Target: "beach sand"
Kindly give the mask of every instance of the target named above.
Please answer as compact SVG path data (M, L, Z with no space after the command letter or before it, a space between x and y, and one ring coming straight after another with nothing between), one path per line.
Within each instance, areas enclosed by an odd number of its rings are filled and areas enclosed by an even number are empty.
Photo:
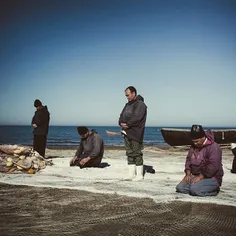
M0 198L1 202L0 221L0 228L4 235L113 235L211 235L235 235L236 229L236 175L230 173L233 156L229 148L223 148L223 163L225 173L221 190L218 196L202 198L176 193L175 187L183 177L183 171L185 159L187 152L186 148L174 148L144 147L144 163L147 171L143 181L139 182L126 181L122 179L128 172L124 148L106 148L103 160L103 168L93 168L81 169L77 167L69 167L69 159L74 156L75 150L71 149L47 149L46 156L53 159L54 165L50 166L35 175L19 174L1 174L0 179L1 185Z

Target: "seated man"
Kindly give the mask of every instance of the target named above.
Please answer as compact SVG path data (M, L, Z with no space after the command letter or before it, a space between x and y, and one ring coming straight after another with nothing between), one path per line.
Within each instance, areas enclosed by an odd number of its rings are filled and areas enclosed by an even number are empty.
M218 194L222 181L223 174L222 161L222 151L219 145L216 143L214 141L213 133L209 130L205 133L201 125L193 125L190 133L193 144L190 149L186 158L185 169L185 176L181 182L176 186L176 191L182 193L188 194L196 196L215 196Z
M70 164L70 166L79 166L80 168L91 167L99 167L100 164L103 156L104 150L104 144L102 139L98 133L94 130L89 131L87 127L83 126L81 126L76 128L81 138L80 142L80 146L76 152L75 157L71 159Z
M236 143L231 143L231 149L234 156L234 159L232 165L231 173L236 173Z

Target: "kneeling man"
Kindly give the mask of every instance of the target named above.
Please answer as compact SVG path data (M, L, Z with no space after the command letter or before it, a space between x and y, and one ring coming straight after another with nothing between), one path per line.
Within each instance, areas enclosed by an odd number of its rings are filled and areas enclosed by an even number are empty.
M79 166L80 168L91 167L99 167L100 164L103 157L104 149L104 143L102 139L98 133L94 130L90 131L87 127L83 126L80 126L76 128L81 138L79 147L77 151L76 152L75 157L71 159L70 164L70 166Z
M219 145L214 142L214 137L213 133L209 130L205 132L204 131L201 125L193 125L190 133L193 144L190 149L186 158L185 169L185 175L183 179L176 187L177 192L188 194L195 196L216 196L219 192L222 181L222 178L224 174L222 166L222 151Z

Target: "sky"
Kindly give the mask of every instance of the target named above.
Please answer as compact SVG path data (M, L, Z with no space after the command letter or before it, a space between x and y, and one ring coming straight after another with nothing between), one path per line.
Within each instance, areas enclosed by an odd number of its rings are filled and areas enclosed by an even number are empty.
M139 94L143 96L148 109L147 126L190 126L197 123L206 126L236 127L235 111L236 97L235 93L236 79L236 2L232 0L167 0L163 1L153 0L85 0L79 1L43 0L37 1L27 0L5 0L0 2L0 25L1 29L0 50L0 125L30 125L35 110L33 103L35 99L40 99L44 105L47 105L51 115L50 125L117 125L119 116L127 100L124 91L130 85L135 86Z

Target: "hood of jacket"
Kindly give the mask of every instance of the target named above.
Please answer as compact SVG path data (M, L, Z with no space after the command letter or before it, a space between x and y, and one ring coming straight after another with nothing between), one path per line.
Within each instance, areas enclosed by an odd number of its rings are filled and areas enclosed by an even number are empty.
M207 130L206 132L205 130L205 133L207 140L205 144L204 143L203 148L205 146L212 145L210 144L214 143L214 135L212 131L211 130Z
M43 107L38 110L44 112L48 112L48 110L47 105L43 106L41 106Z
M140 101L144 102L144 98L140 95L137 95L135 100L130 101L125 104L132 104L138 101Z
M138 100L142 100L140 101L144 102L144 98L140 95L138 95L136 99Z

